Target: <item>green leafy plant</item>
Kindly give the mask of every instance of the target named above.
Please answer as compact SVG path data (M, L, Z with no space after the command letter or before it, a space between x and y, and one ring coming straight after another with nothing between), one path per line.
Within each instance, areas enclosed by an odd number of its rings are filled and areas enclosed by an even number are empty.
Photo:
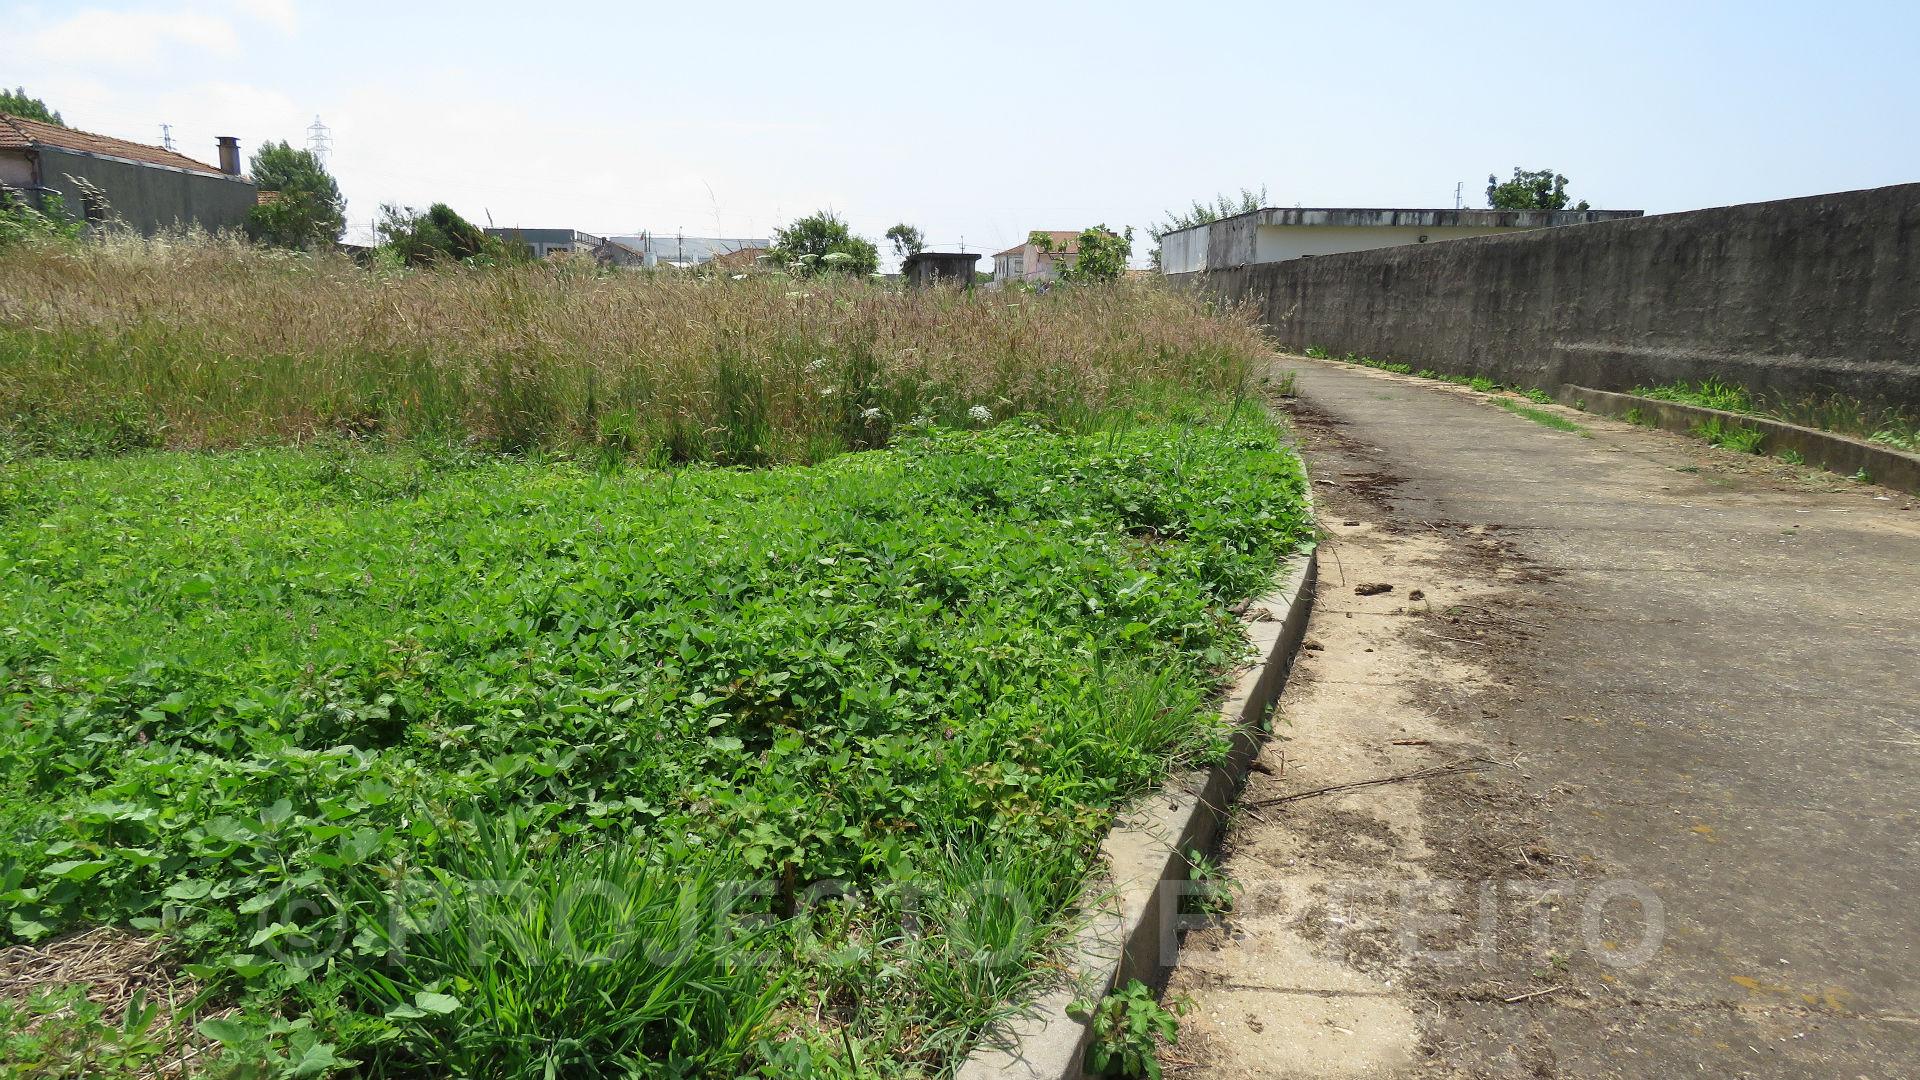
M1211 917L1217 917L1232 911L1242 884L1229 874L1216 862L1201 851L1191 850L1186 854L1192 891L1182 894L1182 912Z
M775 230L769 255L794 274L836 273L854 277L866 277L876 272L878 267L878 250L872 242L853 233L846 221L831 211L819 211Z
M1123 233L1117 233L1102 224L1085 229L1077 238L1073 259L1062 266L1058 274L1060 280L1076 283L1114 282L1123 275L1132 249L1132 227L1126 228ZM1068 249L1058 243L1053 235L1045 231L1035 230L1029 234L1028 243L1047 253L1065 253Z
M0 1063L10 1076L57 1078L131 1078L149 1075L172 1047L158 1024L161 1008L143 990L137 991L117 1019L108 1017L103 1005L86 997L82 986L35 988L23 1002L0 1001Z
M416 267L450 263L477 265L505 263L530 257L524 245L510 243L488 235L443 203L433 203L425 212L388 203L381 207L382 217L376 227L380 240L380 249L387 258L404 265ZM309 191L307 195L318 201L325 201L321 192ZM308 222L318 228L326 223Z
M883 236L893 244L896 257L903 260L924 250L925 244L924 236L920 228L904 223L899 223L889 228Z
M1148 986L1135 979L1123 989L1113 991L1096 1003L1079 1003L1077 1011L1091 1018L1092 1038L1087 1051L1089 1071L1097 1075L1160 1080L1163 1071L1157 1056L1161 1045L1177 1042L1179 1030L1178 1018L1185 1010L1185 1002L1175 998L1163 1005Z
M800 468L663 470L484 453L460 441L387 447L343 437L298 448L16 461L0 474L0 556L11 569L0 605L0 818L5 937L33 942L81 925L118 924L169 935L191 976L243 1010L205 1032L229 1056L289 1068L348 1058L394 1072L463 1073L490 1060L570 1063L663 1053L731 1076L757 1067L766 1001L805 1010L826 999L850 1038L807 1044L807 1054L945 1061L1041 972L1114 813L1180 768L1218 757L1225 731L1209 700L1246 647L1230 605L1265 588L1277 560L1309 535L1300 466L1273 426L1246 409L1170 386L1078 431L1032 416L961 432L922 422L885 447ZM673 897L711 898L716 878L755 883L731 927L763 928L642 971L622 957L664 940ZM593 962L567 963L545 932L562 923ZM569 907L557 891L591 880L616 887ZM810 887L836 880L859 895L817 902Z
M22 86L10 91L0 88L0 113L11 115L64 127L64 122L58 112L49 108L42 99L30 96Z
M43 192L36 199L23 191L0 184L0 250L32 242L72 243L83 234L84 223L69 216L58 192Z
M1766 437L1763 431L1725 422L1720 417L1714 416L1695 424L1690 430L1690 434L1715 446L1741 453L1758 454L1763 452L1762 447Z
M1486 191L1488 206L1494 209L1519 210L1562 210L1568 207L1567 178L1550 169L1536 170L1523 170L1515 166L1511 180L1502 181L1490 174ZM1584 199L1572 208L1580 211L1589 209L1589 204Z
M248 212L247 233L256 242L298 250L336 243L345 228L345 202L335 181L312 151L292 148L286 141L264 144L251 160L251 175L264 198Z
M1780 451L1777 456L1782 462L1793 465L1805 465L1805 459L1801 452L1795 449L1788 448Z

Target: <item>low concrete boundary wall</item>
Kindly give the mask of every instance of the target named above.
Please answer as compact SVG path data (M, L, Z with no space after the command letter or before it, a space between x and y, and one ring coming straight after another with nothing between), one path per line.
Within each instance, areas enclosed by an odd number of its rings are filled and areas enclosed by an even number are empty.
M1244 626L1259 660L1242 674L1221 710L1235 725L1231 750L1219 765L1174 779L1117 822L1101 845L1112 885L1061 959L1072 981L1029 1003L1023 1015L987 1035L958 1070L956 1080L1083 1080L1090 1021L1069 1009L1082 996L1095 1000L1134 979L1160 987L1178 955L1177 908L1189 874L1186 851L1210 849L1261 745L1260 725L1278 698L1310 615L1316 571L1314 547L1289 559L1277 577L1275 590L1250 604Z
M1312 346L1552 391L1565 382L1613 390L1717 376L1763 394L1794 398L1837 393L1882 405L1920 407L1920 183L1843 193L1209 270L1170 278L1208 291L1227 301L1251 303L1278 342L1298 352Z
M1685 434L1711 419L1719 419L1723 425L1759 431L1765 436L1760 450L1776 455L1789 449L1799 454L1806 464L1849 476L1864 471L1872 482L1920 495L1920 457L1866 441L1771 419L1629 394L1615 393L1569 384L1561 387L1557 397L1560 403L1606 416L1624 418L1631 414L1642 424Z

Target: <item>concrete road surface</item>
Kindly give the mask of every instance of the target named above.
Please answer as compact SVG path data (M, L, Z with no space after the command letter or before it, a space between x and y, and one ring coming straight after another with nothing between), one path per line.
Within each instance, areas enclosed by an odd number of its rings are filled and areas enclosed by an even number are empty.
M1216 927L1190 933L1170 990L1192 1000L1171 1065L1183 1077L1920 1077L1920 512L1910 496L1550 406L1539 410L1582 429L1559 431L1463 389L1326 362L1283 357L1274 377L1292 372L1297 396L1276 403L1292 415L1329 536L1309 639L1221 861L1240 898ZM1360 781L1383 781L1294 799L1285 796Z

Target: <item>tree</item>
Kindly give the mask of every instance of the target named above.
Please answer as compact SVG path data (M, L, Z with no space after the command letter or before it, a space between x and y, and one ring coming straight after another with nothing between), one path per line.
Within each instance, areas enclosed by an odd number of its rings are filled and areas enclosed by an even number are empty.
M831 211L822 211L799 219L783 229L775 229L770 254L794 273L833 271L855 276L867 276L876 272L878 265L878 249L870 240L852 234L848 225Z
M253 179L262 193L273 193L248 213L247 233L257 242L298 250L337 243L345 228L345 204L337 184L312 151L292 148L286 141L264 144L251 160Z
M1268 197L1267 187L1262 186L1257 193L1250 189L1242 188L1237 198L1223 193L1219 194L1211 205L1195 201L1187 212L1168 211L1166 221L1151 232L1156 242L1149 254L1152 266L1158 270L1162 251L1158 240L1167 233L1210 223L1228 217L1265 208Z
M515 246L486 234L443 203L434 203L424 212L391 204L381 206L382 219L377 226L382 249L408 265L420 266L449 261L475 263L505 263L523 257L525 245Z
M901 222L889 228L883 236L893 244L896 256L903 261L908 257L924 250L924 235L918 228Z
M1568 208L1567 177L1548 169L1533 171L1523 170L1516 166L1511 180L1502 183L1495 175L1490 175L1487 190L1489 208L1516 210L1560 210ZM1591 206L1583 200L1572 209L1587 210Z
M23 87L17 87L12 91L0 90L0 112L28 119L35 120L60 126L65 126L59 113L49 109L41 99L29 97Z
M1083 230L1077 239L1078 250L1074 261L1059 271L1060 280L1077 283L1110 282L1118 279L1124 272L1132 252L1133 229L1130 225L1120 234L1102 224ZM1033 231L1027 241L1048 253L1064 250L1053 246L1053 239L1047 232Z

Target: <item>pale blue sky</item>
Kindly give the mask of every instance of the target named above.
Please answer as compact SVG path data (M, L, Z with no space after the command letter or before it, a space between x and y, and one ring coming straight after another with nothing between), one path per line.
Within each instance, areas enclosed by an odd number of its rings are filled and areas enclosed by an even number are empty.
M615 232L763 235L779 221L832 206L873 239L896 220L919 224L938 247L995 252L1037 229L1154 224L1171 207L1224 190L1265 185L1275 206L1451 206L1456 180L1479 207L1488 172L1551 165L1597 206L1659 212L1920 180L1920 6L1892 3L1624 3L1548 10L1525 4L1074 3L539 3L383 4L310 0L0 3L0 81L45 97L75 126L150 142L170 122L179 149L211 161L215 135L238 134L248 154L268 137L302 142L316 113L332 127L335 166L357 224L371 220L379 203L445 201L477 221Z

